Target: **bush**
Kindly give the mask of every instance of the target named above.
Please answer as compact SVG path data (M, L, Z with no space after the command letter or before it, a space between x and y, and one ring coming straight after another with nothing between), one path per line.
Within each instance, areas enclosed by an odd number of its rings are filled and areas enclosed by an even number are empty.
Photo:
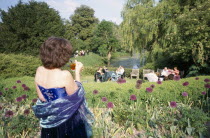
M28 56L20 54L19 55L11 54L4 54L0 53L0 71L1 69L0 76L2 78L16 77L25 76L34 76L36 72L37 67L41 65L41 60L40 62L39 58L32 56Z

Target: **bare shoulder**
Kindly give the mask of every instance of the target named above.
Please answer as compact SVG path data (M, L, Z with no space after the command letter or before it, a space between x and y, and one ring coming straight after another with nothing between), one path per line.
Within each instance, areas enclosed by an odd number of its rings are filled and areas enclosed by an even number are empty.
M36 73L38 73L44 69L44 67L43 66L39 66L36 71Z
M67 78L72 77L71 73L67 70L64 70L62 71L63 77Z

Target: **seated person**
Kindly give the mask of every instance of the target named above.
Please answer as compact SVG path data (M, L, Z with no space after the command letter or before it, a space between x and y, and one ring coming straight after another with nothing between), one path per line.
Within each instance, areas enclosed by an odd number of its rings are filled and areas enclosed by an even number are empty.
M109 71L105 65L102 70L103 73L108 72L109 72Z
M179 75L179 69L178 71L177 67L174 67L173 75L174 74L175 75Z
M119 76L120 74L122 79L123 78L125 77L125 71L122 65L121 67L120 65L119 70Z
M161 76L166 77L169 75L169 72L166 66L161 73Z
M99 67L96 73L95 74L95 81L98 82L100 81L101 83L103 81L103 77L104 73L102 71L102 67Z
M158 77L157 76L154 72L155 71L151 71L151 72L144 75L145 78L146 76L150 83L151 82L157 82L158 81Z

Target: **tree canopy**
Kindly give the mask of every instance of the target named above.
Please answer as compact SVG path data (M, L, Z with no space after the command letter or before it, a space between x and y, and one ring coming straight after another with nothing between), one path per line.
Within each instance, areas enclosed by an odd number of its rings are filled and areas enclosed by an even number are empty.
M154 3L153 0L128 0L122 13L123 19L124 19L121 25L121 29L123 30L123 35L126 43L130 48L130 52L134 49L139 49L139 51L145 50L149 52L147 59L147 61L155 63L156 67L160 67L169 66L169 67L176 66L183 70L192 70L193 66L198 68L197 73L201 72L206 71L209 66L210 62L209 58L210 50L210 42L208 41L210 38L209 31L210 33L210 0L162 0L157 4ZM193 75L197 75L195 71Z
M85 5L81 5L81 6L77 8L72 16L70 16L70 21L67 21L65 27L66 25L66 30L65 37L70 40L74 47L74 50L80 49L79 50L83 49L87 49L90 50L90 41L93 36L93 33L94 29L98 23L99 22L97 18L94 16L94 12L96 12L91 8Z
M20 0L17 5L10 7L7 12L2 10L1 11L1 17L2 21L0 24L0 42L1 40L0 47L0 52L3 53L23 53L31 55L37 55L39 50L39 47L43 41L47 38L51 36L63 36L65 29L64 31L64 26L58 12L48 6L46 3L42 2L30 1L27 3L22 3Z

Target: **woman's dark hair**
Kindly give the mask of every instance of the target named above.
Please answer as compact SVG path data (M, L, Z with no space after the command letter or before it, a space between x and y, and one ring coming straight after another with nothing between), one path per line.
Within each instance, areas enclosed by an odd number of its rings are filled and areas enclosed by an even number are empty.
M50 69L59 68L63 66L68 62L72 52L72 47L69 41L65 39L61 38L54 37L50 37L41 45L40 52L40 56L42 63L45 68Z

